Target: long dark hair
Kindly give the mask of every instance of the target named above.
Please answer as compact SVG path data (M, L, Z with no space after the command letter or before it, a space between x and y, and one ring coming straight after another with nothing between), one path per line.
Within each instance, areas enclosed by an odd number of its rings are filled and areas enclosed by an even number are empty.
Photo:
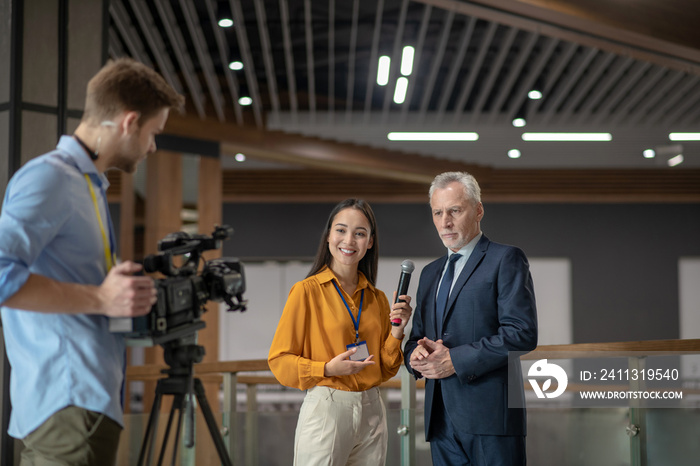
M360 261L358 265L358 270L363 273L369 282L375 286L378 266L378 239L376 219L373 211L369 204L364 200L351 198L341 202L334 207L329 216L321 236L319 247L312 266L307 278L316 274L331 264L332 257L328 244L328 239L332 225L334 219L339 212L347 208L354 208L361 211L370 223L370 238L372 239L373 247L367 250L365 255Z

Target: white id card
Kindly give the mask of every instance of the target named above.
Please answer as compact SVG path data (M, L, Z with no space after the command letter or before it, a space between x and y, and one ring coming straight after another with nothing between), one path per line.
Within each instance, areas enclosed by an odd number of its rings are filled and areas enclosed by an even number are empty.
M347 351L357 347L357 351L354 354L350 355L350 360L355 361L363 361L369 357L368 347L367 346L366 341L362 341L358 343L346 345Z

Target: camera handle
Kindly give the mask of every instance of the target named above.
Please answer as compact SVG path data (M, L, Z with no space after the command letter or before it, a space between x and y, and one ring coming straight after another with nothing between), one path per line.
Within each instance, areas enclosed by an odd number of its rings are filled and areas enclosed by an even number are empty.
M183 408L190 410L194 409L191 402L187 404L187 399L194 396L199 404L222 465L227 466L234 466L229 456L207 399L204 387L200 379L193 376L193 362L199 362L204 353L204 348L199 345L191 345L181 346L171 342L163 345L166 357L166 362L172 367L162 372L168 375L158 381L154 400L140 452L138 462L139 466L152 464L156 434L158 429L158 421L163 395L173 395L174 397L161 447L157 466L162 465L172 425L176 411L178 411L177 424L172 455L174 465L177 455L179 436L182 424ZM188 447L194 442L191 438L187 440ZM143 462L148 454L148 463ZM194 411L188 411L192 416ZM190 432L187 437L192 437Z

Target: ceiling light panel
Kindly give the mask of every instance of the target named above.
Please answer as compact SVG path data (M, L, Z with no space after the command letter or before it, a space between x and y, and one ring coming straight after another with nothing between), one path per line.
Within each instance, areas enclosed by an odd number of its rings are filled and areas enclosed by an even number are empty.
M392 141L477 141L479 137L477 133L473 132L390 132L387 136L388 139Z
M700 141L700 133L692 133L688 132L684 133L680 132L676 132L672 133L669 133L669 139L672 141Z
M543 132L539 133L533 132L522 133L522 141L529 141L560 142L603 142L612 141L612 137L611 133L562 133Z

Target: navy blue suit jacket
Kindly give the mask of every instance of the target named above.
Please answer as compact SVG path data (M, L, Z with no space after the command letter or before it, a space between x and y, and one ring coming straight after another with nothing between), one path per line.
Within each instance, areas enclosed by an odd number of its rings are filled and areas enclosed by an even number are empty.
M431 417L436 386L442 390L442 398L455 428L461 433L483 435L526 435L525 408L508 408L508 351L531 351L537 346L537 323L535 297L527 258L521 250L515 247L492 242L483 234L452 288L444 318L442 334L437 334L435 303L437 289L447 255L427 265L420 275L411 334L404 350L406 367L417 378L422 376L411 369L409 362L418 340L425 336L434 341L442 339L450 354L456 373L436 384L435 380L426 380L425 409L426 440L431 438ZM514 363L511 368L518 380L522 380L519 363ZM513 388L518 397L524 398L522 383Z

